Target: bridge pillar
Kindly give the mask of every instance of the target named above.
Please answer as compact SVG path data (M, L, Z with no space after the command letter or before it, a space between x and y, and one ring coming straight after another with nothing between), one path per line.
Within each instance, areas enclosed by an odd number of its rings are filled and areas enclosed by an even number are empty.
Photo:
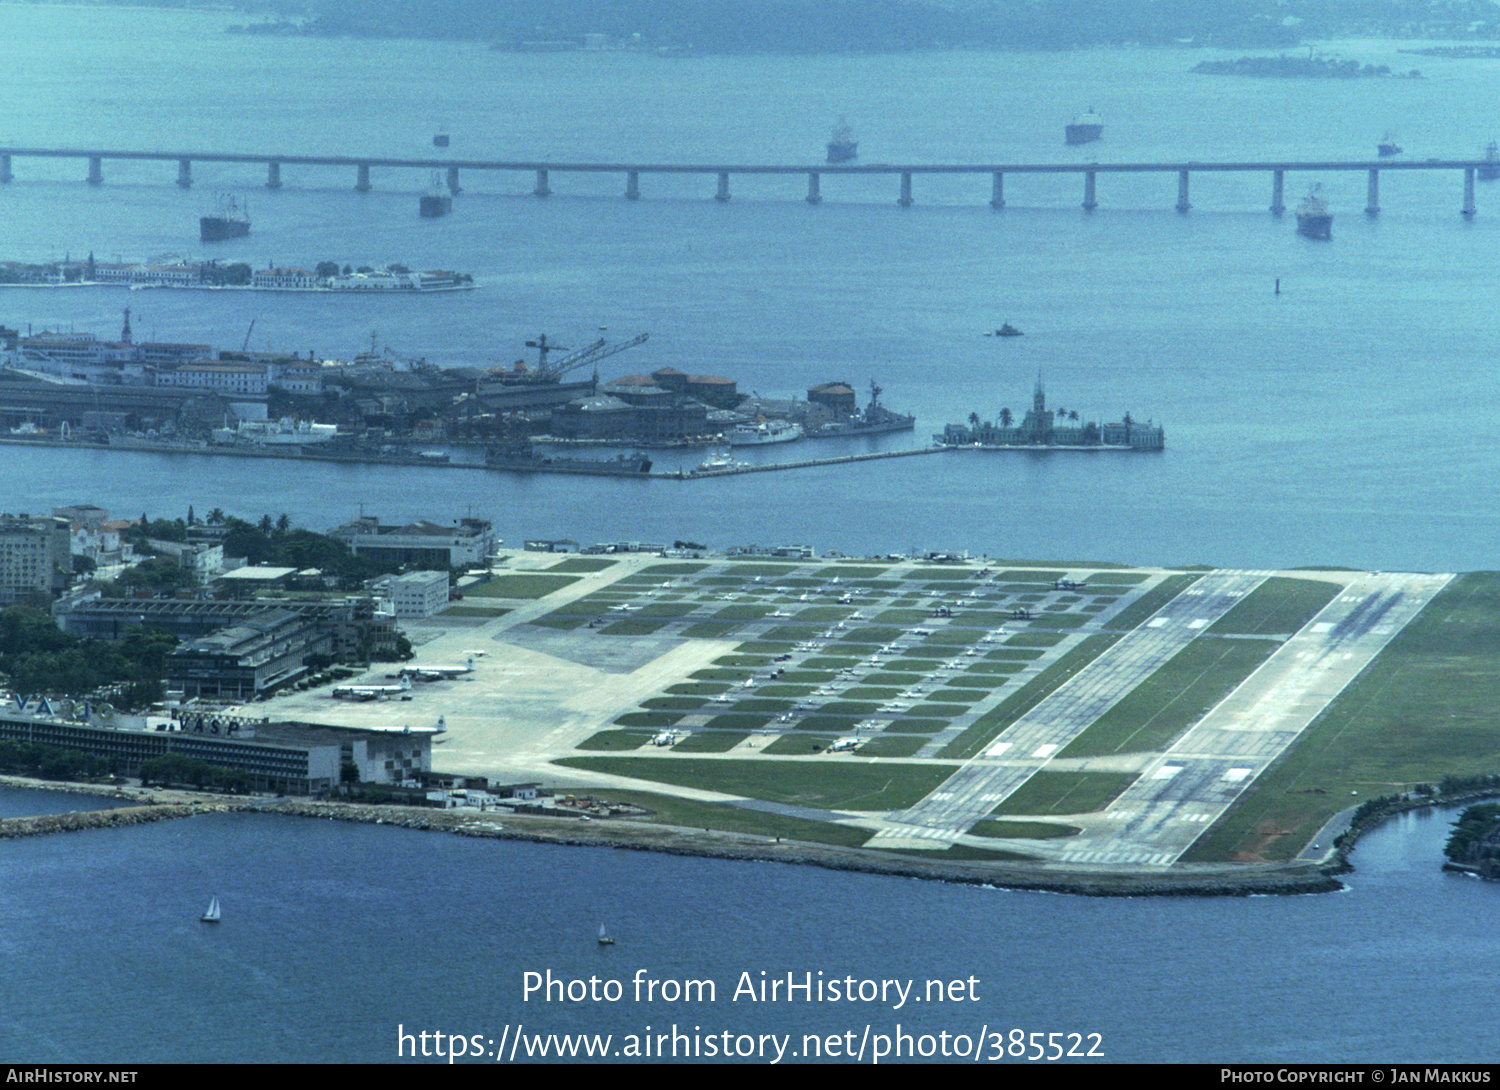
M808 188L806 198L807 203L813 204L817 204L821 202L820 189L820 176L818 172L809 172L808 177Z
M998 210L1005 206L1004 196L1003 173L997 171L992 174L992 194L990 202L991 207Z
M1465 170L1464 185L1464 201L1462 214L1467 217L1474 217L1476 210L1474 192L1475 169L1468 166Z
M1191 206L1189 198L1189 170L1180 170L1178 178L1178 197L1175 209L1180 213L1185 213L1190 210Z
M461 194L462 190L459 180L458 167L448 167L446 177L446 185L451 195L456 195Z
M719 172L717 190L715 199L720 202L726 202L730 200L729 183L729 172Z
M628 200L638 200L640 196L639 179L639 171L632 170L627 173L627 183L625 195Z
M357 180L355 188L357 192L364 193L369 192L371 188L370 175L370 168L368 163L359 163L357 169Z
M898 204L903 207L910 207L913 202L912 193L912 176L910 172L902 172L900 184L900 195L898 200Z
M267 171L267 179L265 184L266 188L274 190L282 187L281 174L281 165L278 161L273 161L268 164Z
M1270 210L1273 214L1279 215L1285 212L1284 195L1284 169L1275 169L1273 173L1273 189Z
M533 194L539 197L545 197L551 194L549 182L549 171L543 167L536 170L536 182Z
M8 183L13 180L13 176L11 166L11 154L4 154L0 156L0 183Z
M1379 211L1379 171L1373 168L1368 171L1367 194L1367 202L1365 213L1369 216L1376 216Z
M179 168L177 180L177 185L181 188L186 189L190 188L192 183L191 174L191 159L181 158L178 164Z
M1096 171L1090 170L1085 172L1085 181L1084 200L1082 206L1085 210L1092 211L1097 207L1096 195Z
M89 159L89 168L87 180L88 184L97 186L102 184L103 180L102 173L102 157L92 155Z

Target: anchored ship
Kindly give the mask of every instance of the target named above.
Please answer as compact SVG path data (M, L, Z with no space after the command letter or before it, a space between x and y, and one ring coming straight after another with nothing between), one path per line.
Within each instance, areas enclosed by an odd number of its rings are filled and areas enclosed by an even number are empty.
M1101 139L1103 128L1102 120L1091 107L1087 112L1077 117L1065 127L1065 142L1069 145L1080 145Z
M827 145L827 162L832 163L847 162L856 159L858 152L858 141L854 138L851 128L844 119L840 117L840 122L834 129L830 140Z
M1307 238L1321 240L1330 240L1332 216L1328 211L1326 203L1319 194L1321 186L1315 186L1297 209L1297 232Z
M205 242L223 240L248 236L250 229L250 223L246 209L232 196L225 196L221 202L221 207L218 214L200 217L200 240Z
M428 193L421 196L419 206L420 216L424 218L436 218L444 216L452 211L452 199L451 195L442 191L441 179L439 174L434 172L430 189Z
M1500 145L1492 141L1487 146L1484 160L1477 169L1476 176L1481 180L1495 180L1500 177Z

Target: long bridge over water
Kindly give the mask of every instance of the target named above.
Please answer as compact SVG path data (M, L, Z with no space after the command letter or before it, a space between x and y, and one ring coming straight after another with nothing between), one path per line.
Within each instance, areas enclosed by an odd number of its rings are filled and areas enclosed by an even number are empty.
M914 179L924 175L989 175L989 204L997 209L1005 207L1005 175L1070 174L1081 176L1083 209L1097 208L1096 187L1099 174L1177 174L1176 211L1190 210L1190 179L1193 174L1258 173L1269 175L1271 212L1285 212L1285 176L1289 173L1321 175L1336 172L1366 172L1368 215L1379 212L1379 177L1385 171L1448 171L1462 176L1462 196L1458 211L1466 217L1475 215L1475 177L1493 177L1500 164L1484 159L1428 159L1423 161L1359 160L1098 163L751 165L472 160L361 156L316 156L251 153L0 147L0 183L13 182L16 159L77 159L87 163L87 184L103 185L105 161L157 161L177 164L176 184L191 187L193 163L252 163L266 166L266 188L281 189L283 167L341 167L355 170L355 191L369 192L376 169L413 169L442 172L452 193L460 192L460 172L515 173L534 178L533 195L550 196L553 177L574 174L616 174L624 179L623 197L633 200L641 198L643 176L700 175L716 180L715 200L729 201L731 177L749 175L798 175L806 177L806 201L816 204L822 199L822 178L852 175L889 175L897 181L897 203L905 207L914 204Z

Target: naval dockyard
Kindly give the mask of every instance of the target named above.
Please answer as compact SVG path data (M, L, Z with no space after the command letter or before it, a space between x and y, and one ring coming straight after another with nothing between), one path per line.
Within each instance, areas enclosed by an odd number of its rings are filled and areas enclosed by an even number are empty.
M541 334L525 343L533 356L490 367L443 367L424 359L400 359L373 336L369 347L347 358L251 351L252 320L239 349L136 339L126 306L118 336L0 327L0 441L103 449L533 473L694 480L965 450L1157 452L1166 447L1163 427L1126 416L1119 422L1080 421L1078 412L1049 407L1039 374L1030 407L1019 420L1006 407L992 423L971 412L968 425L949 424L926 445L873 450L838 441L916 432L916 416L886 406L877 380L870 379L863 405L854 383L837 377L807 387L805 397L771 398L742 393L737 377L690 373L671 366L603 379L600 364L650 341L648 332L616 342L600 337L574 348ZM274 268L254 275L254 283L275 291L307 274L309 286L284 290L344 290L369 294L418 294L472 286L465 274L346 269L331 263L312 272ZM37 285L101 284L108 275L91 257L58 270L36 266L27 273ZM652 452L702 450L702 462L662 468ZM780 458L743 461L734 451L773 446ZM158 267L120 266L118 276L166 276ZM179 286L157 279L150 287Z

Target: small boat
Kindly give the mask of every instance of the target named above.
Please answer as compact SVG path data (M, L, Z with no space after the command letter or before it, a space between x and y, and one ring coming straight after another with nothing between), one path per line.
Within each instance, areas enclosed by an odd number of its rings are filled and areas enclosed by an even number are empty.
M211 900L207 908L200 918L202 922L211 923L216 923L221 921L221 910L219 900L215 895Z
M1483 162L1477 167L1476 176L1481 180L1491 181L1500 178L1500 145L1493 141L1487 146Z
M1007 322L1001 328L996 330L992 333L986 333L985 336L1006 337L1015 337L1024 335L1022 331Z
M1377 146L1378 155L1381 157L1387 157L1401 154L1404 150L1396 143L1394 134L1387 132Z
M858 143L845 119L840 118L840 122L834 129L827 145L827 163L834 164L852 161L857 158Z
M601 923L599 927L597 940L599 945L603 946L616 944L614 938L609 935L605 924Z
M694 472L707 473L731 470L739 467L742 464L722 450L716 450L700 464Z

